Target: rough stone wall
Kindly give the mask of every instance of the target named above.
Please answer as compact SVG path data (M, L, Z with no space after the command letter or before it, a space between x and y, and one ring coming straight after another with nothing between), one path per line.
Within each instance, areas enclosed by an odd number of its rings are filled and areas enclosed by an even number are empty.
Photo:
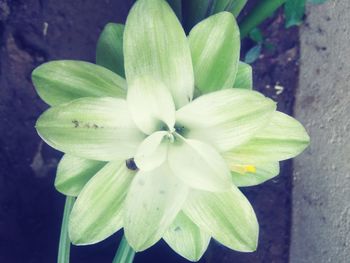
M308 150L295 161L293 200L292 239L290 263L309 263L313 262L324 263L328 262L344 263L349 262L350 248L350 0L334 0L322 5L309 7L306 24L301 29L301 61L299 91L297 95L295 112L297 118L304 123L311 136L311 145Z

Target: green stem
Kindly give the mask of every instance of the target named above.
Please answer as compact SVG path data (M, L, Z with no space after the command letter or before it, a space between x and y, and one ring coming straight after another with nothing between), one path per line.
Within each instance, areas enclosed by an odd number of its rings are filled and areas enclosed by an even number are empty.
M253 9L244 19L240 24L241 38L242 39L248 35L250 31L256 27L266 19L271 16L276 9L286 2L286 0L261 0Z
M69 263L70 255L70 240L68 236L68 226L69 216L75 201L75 197L67 196L66 199L63 216L61 228L60 239L59 243L58 256L57 263Z
M132 263L135 255L135 251L131 248L126 239L124 235L120 243L117 251L112 263Z

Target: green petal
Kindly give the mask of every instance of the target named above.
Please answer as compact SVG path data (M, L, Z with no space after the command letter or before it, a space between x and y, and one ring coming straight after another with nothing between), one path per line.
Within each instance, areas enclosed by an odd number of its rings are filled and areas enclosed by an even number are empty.
M257 246L259 227L254 211L249 202L239 190L234 186L231 191L216 193L201 191L192 191L183 209L186 215L198 226L222 244L234 250L245 252L255 251Z
M210 240L210 236L203 231L196 225L182 212L180 212L172 224L166 232L163 237L167 244L176 252L187 259L191 261L198 261L202 256L206 250L209 244Z
M241 172L233 171L231 172L233 183L238 187L244 187L257 185L271 179L279 174L279 162L272 162L268 163L258 164L253 165L256 171L252 172L247 171L245 172Z
M253 83L252 68L250 65L243 62L239 62L238 67L238 69L235 81L233 85L233 88L247 89L251 90L253 87Z
M198 24L192 29L189 35L189 41L193 64L196 88L200 90L202 93L206 93L221 89L230 88L232 87L236 76L240 52L240 40L239 29L233 15L227 12L221 12L221 13L211 16Z
M134 160L138 168L144 171L149 171L159 166L166 160L169 142L169 138L167 136L168 132L164 131L159 131L154 133L148 137L142 142L137 151L135 155Z
M126 82L123 78L103 67L91 63L80 61L61 60L59 61L54 61L43 64L36 68L32 73L32 80L39 95L45 102L52 106L68 102L81 97L108 97L106 96L124 98L126 95Z
M71 213L69 224L69 235L73 244L82 245L93 244L105 239L123 227L123 204L130 184L134 176L134 172L126 168L125 161L116 161L109 163L102 169L88 182L79 195Z
M144 137L135 126L128 113L127 104L125 100L113 98L81 98L68 103L51 108L41 115L36 124L36 128L39 134L50 146L63 152L84 158L89 159L105 161L120 159L127 159L133 157L137 147Z
M132 83L137 79L141 77L147 76L162 83L170 89L176 106L178 108L186 104L192 99L194 86L193 73L190 50L187 41L186 36L176 16L167 3L161 0L140 0L135 3L128 16L126 23L124 35L124 44L125 70L128 83Z
M58 165L57 170L55 182L55 186L58 191L68 196L77 196L83 188L88 181L107 163L98 161L85 159L66 154L65 154L60 161Z
M258 131L267 124L276 107L275 103L258 92L241 89L226 89L201 96L189 104L177 111L176 117L177 121L177 126L182 126L186 138L191 138L205 142L215 147L218 151L222 152L230 150L248 141Z
M98 40L96 54L96 63L107 68L112 71L123 77L125 76L124 67L123 44L123 39L124 25L112 23L108 23L104 28Z
M174 144L170 145L168 153L168 162L170 167L174 174L184 182L193 188L211 191L221 191L229 189L232 183L231 181L229 169L225 161L216 150L209 145L195 140L187 140L177 136Z
M226 159L239 160L246 162L256 163L257 162L261 163L264 162L279 161L295 157L299 154L308 146L310 139L303 126L295 119L281 112L275 112L271 117L270 123L263 129L256 134L250 141L243 145L224 154Z
M127 240L134 250L138 251L142 251L148 248L157 242L168 228L175 218L178 213L181 209L187 197L188 192L188 188L171 173L167 165L162 165L156 169L148 172L143 171L139 171L132 183L126 199L124 214L124 229Z
M127 96L127 100L131 115L137 126L146 134L150 134L158 130L163 129L167 126L169 130L173 129L175 122L175 106L170 92L163 83L154 80L147 77L135 79L133 83L129 83L129 88Z

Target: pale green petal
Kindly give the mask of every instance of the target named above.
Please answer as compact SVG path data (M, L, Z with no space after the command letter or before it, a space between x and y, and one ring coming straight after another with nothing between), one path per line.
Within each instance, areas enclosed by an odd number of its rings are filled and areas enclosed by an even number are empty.
M216 150L209 145L195 140L186 140L177 135L175 142L169 146L168 155L168 162L170 167L174 174L184 182L193 188L201 189L211 191L221 191L230 189L232 183L228 166L225 161Z
M308 146L310 139L304 127L294 118L280 112L275 112L271 117L269 124L255 135L250 141L243 145L224 154L226 159L238 160L255 163L256 162L265 162L278 161L292 158L299 154Z
M168 136L168 132L164 131L159 131L154 133L145 139L138 148L134 158L134 160L138 168L144 171L148 171L158 167L166 160L169 143L170 138Z
M98 40L96 52L96 63L107 68L112 71L123 77L125 76L124 67L123 44L123 39L124 25L120 24L112 23L108 23L104 28Z
M195 80L195 85L202 93L206 93L218 90L232 87L236 76L240 52L240 42L239 29L235 20L232 14L227 12L221 12L221 13L211 16L198 24L192 29L189 35L189 41L193 64Z
M168 127L169 130L173 129L175 122L175 106L170 92L164 84L158 81L156 81L147 77L136 79L130 84L129 82L127 98L128 106L132 117L136 124L144 133L149 134L161 129Z
M253 83L252 68L250 65L243 62L239 62L238 67L238 69L235 81L233 85L233 88L248 89L250 89L250 91L253 87Z
M88 181L101 169L107 164L100 161L90 160L78 157L71 155L65 154L60 161L57 167L57 170L55 182L55 186L58 191L66 195L71 196L77 196L83 188Z
M58 61L52 61L41 65L32 72L32 80L39 95L45 102L52 106L64 103L83 97L114 97L125 98L126 94L126 80L106 68L90 63L81 61L65 60L60 60Z
M231 172L233 182L236 186L240 187L244 187L257 185L269 180L278 175L280 170L279 167L279 162L271 162L269 163L255 164L251 166L253 166L255 171L240 171L239 166L237 167L239 168Z
M137 79L141 77L147 76L164 84L171 91L176 107L179 108L187 103L192 99L194 86L193 72L190 51L186 37L181 25L176 16L168 4L162 0L140 0L135 3L128 16L126 23L124 35L124 47L125 71L128 83L132 83Z
M215 193L202 191L192 191L183 209L183 210L188 217L205 232L206 232L222 244L234 250L245 252L255 251L257 246L259 227L254 211L249 202L241 192L234 186L231 191Z
M123 211L124 201L130 184L133 178L135 173L127 168L124 161L116 161L109 163L105 166L88 182L79 195L70 216L69 227L69 235L73 244L80 245L94 244L105 239L123 227Z
M39 134L50 146L63 152L84 158L104 161L120 159L127 159L133 157L137 147L145 136L137 129L128 113L127 104L125 100L114 98L81 98L68 103L53 107L48 110L41 115L36 124L36 128Z
M202 256L205 252L209 244L210 240L210 236L193 223L183 212L180 212L172 224L169 228L164 234L163 238L166 242L174 251L187 259L191 261L198 261Z
M181 209L188 195L188 190L187 186L174 176L166 164L165 164L149 172L139 171L132 183L125 202L124 217L124 229L127 240L134 250L138 251L142 251L148 248L157 242L168 228L175 218L178 213Z
M257 92L241 89L226 89L201 96L189 104L177 111L176 117L178 129L183 129L183 133L186 138L191 138L205 142L215 147L218 151L223 152L231 149L248 141L258 131L268 123L276 107L276 103Z

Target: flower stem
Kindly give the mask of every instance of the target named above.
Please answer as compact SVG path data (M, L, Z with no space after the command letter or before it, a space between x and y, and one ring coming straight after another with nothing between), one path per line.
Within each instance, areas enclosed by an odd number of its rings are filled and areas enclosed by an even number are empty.
M135 255L135 251L131 248L126 239L124 235L120 243L117 251L112 263L132 263Z
M248 35L250 31L256 27L266 19L273 14L273 12L283 4L287 1L285 0L261 0L253 9L244 19L240 24L241 38L242 39Z
M70 214L75 201L75 197L67 196L66 199L63 216L61 228L60 239L59 243L58 256L57 263L69 263L70 257L70 241L68 235L68 226L69 216Z

